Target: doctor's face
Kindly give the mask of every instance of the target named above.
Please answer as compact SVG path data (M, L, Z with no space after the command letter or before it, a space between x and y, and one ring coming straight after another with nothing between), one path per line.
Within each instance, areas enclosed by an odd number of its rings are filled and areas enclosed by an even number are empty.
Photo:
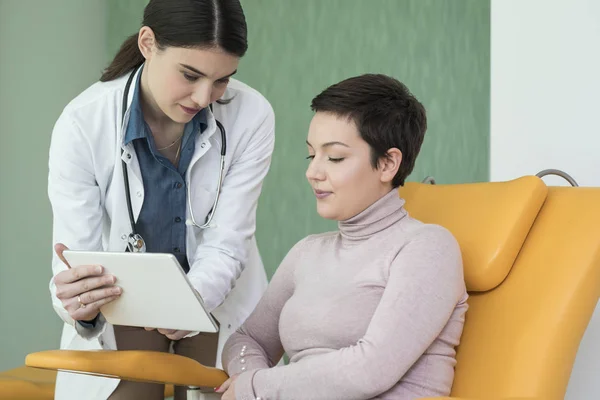
M371 163L371 149L368 143L362 139L354 122L345 118L329 113L317 112L311 121L307 140L309 165L306 172L306 176L313 190L317 204L317 212L324 218L342 221L350 218L360 213L392 189L391 179L396 174L387 167L374 168Z
M152 45L151 51L144 54L146 62L143 79L149 95L145 100L150 102L150 107L155 111L159 110L170 119L178 123L187 123L201 110L222 97L227 87L230 77L236 72L240 59L217 48L205 49L173 47L167 47L161 50Z

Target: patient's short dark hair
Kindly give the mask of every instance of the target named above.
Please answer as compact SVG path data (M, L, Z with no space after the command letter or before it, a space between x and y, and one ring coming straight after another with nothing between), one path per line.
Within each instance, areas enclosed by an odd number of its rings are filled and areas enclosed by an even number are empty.
M311 109L316 112L328 112L340 117L347 117L355 123L362 138L371 146L371 165L376 168L381 157L385 157L388 150L392 148L398 148L402 153L402 161L398 171L392 182L394 188L404 185L406 179L413 169L422 144L427 127L426 113L422 104L413 96L405 85L392 77L380 74L365 74L344 80L327 88L313 99L311 103Z

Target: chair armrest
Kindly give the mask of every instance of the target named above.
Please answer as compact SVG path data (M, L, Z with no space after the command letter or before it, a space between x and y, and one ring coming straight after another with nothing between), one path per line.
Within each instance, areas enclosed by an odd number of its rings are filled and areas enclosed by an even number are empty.
M148 382L200 387L218 387L228 379L228 375L222 370L205 366L190 358L179 355L161 352L149 351L131 351L109 350L92 351L70 350L53 350L28 354L25 364L30 367L79 373L118 378L129 381Z
M0 400L24 400L29 399L50 400L54 398L54 390L56 375L56 371L44 371L23 366L0 373Z

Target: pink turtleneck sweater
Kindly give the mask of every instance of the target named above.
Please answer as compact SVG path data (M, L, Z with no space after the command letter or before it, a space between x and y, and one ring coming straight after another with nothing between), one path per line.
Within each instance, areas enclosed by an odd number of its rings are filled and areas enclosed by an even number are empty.
M467 304L460 249L451 233L440 226L424 224L408 216L395 189L359 214L339 224L339 231L310 236L297 243L289 252L274 275L266 292L254 311L240 329L230 337L223 352L223 364L230 375L240 374L235 383L236 400L288 400L383 399L406 400L422 397L449 395L454 377L455 350L461 336ZM285 352L290 358L290 364L283 366L275 366Z

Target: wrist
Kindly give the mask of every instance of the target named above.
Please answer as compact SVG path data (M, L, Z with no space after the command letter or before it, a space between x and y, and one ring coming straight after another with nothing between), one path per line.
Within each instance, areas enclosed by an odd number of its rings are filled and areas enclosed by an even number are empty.
M93 319L87 320L82 320L76 321L80 324L85 327L90 328L94 328L97 322L99 314L95 314L97 315Z

